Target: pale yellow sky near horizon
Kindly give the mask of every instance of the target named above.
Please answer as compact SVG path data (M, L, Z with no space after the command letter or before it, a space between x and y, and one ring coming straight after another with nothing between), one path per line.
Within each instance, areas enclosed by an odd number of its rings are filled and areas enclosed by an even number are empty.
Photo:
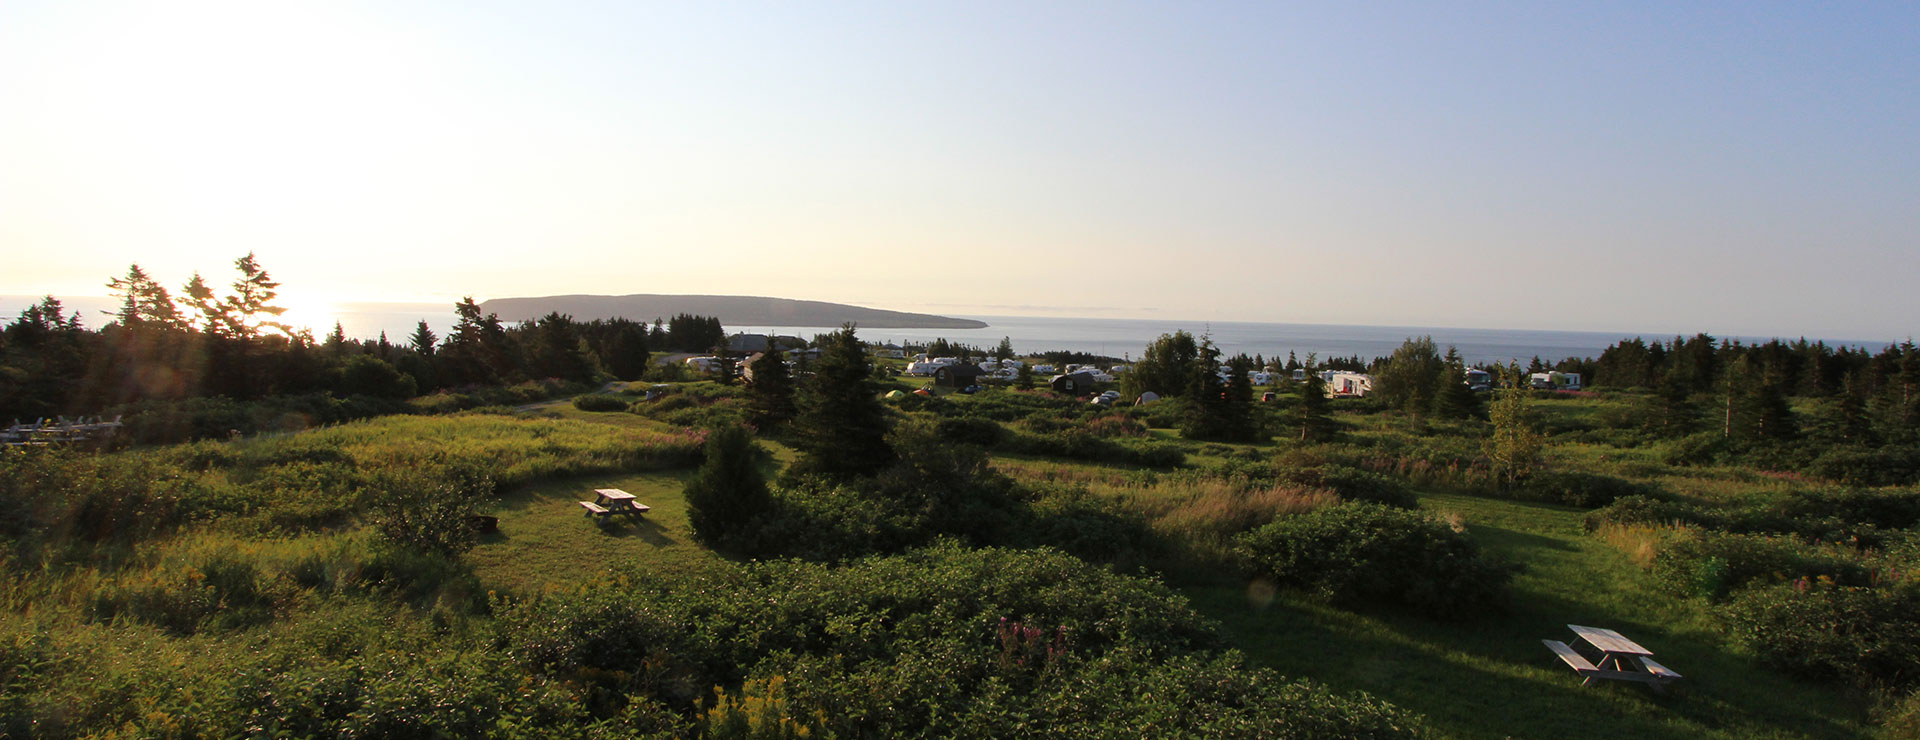
M1182 9L1124 3L696 7L661 4L237 3L17 2L0 8L0 142L0 294L98 295L133 262L174 288L196 271L223 286L237 257L254 251L295 307L350 300L448 302L459 297L650 293L764 295L925 312L1359 324L1880 337L1910 334L1920 300L1905 284L1920 266L1920 166L1909 136L1919 120L1910 8L1819 14L1783 5L1754 5L1746 24L1651 3L1515 14L1480 4L1332 9L1246 3Z

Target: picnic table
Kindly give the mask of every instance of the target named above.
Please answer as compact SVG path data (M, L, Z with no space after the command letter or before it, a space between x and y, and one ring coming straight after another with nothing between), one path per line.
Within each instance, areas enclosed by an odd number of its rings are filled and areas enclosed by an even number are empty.
M587 501L578 502L586 511L586 516L603 518L617 514L639 517L649 511L650 507L637 501L634 495L619 489L593 489L597 499L591 502Z
M1541 640L1545 645L1584 679L1582 685L1588 685L1597 679L1643 682L1656 692L1663 692L1665 684L1683 677L1653 660L1651 651L1611 629L1568 624L1577 637L1576 645L1583 644L1588 648L1585 654L1575 646L1555 640Z

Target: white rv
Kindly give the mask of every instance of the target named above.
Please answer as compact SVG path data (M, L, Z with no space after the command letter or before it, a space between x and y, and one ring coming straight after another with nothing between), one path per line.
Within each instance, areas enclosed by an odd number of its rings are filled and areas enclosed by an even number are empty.
M1331 398L1352 397L1365 397L1372 389L1373 380L1370 375L1347 371L1327 370L1320 373L1325 386L1327 396Z

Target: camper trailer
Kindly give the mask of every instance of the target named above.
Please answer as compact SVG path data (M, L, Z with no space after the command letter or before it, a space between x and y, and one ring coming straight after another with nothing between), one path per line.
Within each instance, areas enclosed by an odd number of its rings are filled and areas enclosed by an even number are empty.
M1580 390L1582 386L1580 373L1554 372L1530 373L1530 385L1533 389L1548 390Z
M1371 391L1373 380L1370 375L1346 371L1326 370L1321 373L1328 398L1363 397Z
M930 358L923 354L916 356L915 361L909 363L905 371L907 375L924 376L932 376L940 368L958 363L957 357L938 357Z
M1492 375L1484 370L1469 368L1465 372L1465 382L1471 390L1478 391L1491 390Z

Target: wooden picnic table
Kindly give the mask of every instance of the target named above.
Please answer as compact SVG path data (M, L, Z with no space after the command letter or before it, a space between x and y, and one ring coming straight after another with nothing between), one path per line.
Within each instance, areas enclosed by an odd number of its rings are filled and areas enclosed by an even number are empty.
M1635 681L1648 684L1655 692L1664 692L1664 685L1683 676L1652 660L1653 652L1612 629L1569 624L1568 628L1598 656L1598 661L1591 660L1574 647L1560 641L1541 640L1547 647L1585 679L1582 685L1589 685L1596 679Z
M604 517L616 514L623 514L638 516L650 511L650 507L637 501L637 497L620 489L593 489L597 499L591 502L585 501L577 502L587 511L587 515Z

